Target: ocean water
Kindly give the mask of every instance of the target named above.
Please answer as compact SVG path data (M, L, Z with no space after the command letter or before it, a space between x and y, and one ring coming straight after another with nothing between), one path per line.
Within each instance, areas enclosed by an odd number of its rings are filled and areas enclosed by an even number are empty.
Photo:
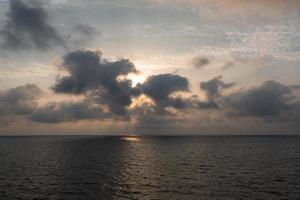
M59 200L130 199L164 199L168 200L219 199L300 199L300 137L287 136L283 137L278 136L242 137L238 136L190 137L143 137L139 138L125 137L68 136L50 137L0 137L0 200L20 199L25 200L44 199Z

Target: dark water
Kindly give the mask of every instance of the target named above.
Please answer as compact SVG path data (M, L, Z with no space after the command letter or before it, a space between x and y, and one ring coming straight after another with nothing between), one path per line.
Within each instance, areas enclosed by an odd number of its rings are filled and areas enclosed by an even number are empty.
M27 200L40 199L88 200L99 199L188 199L300 199L300 137L145 137L138 140L127 140L121 137L66 137L0 137L0 200L21 199Z

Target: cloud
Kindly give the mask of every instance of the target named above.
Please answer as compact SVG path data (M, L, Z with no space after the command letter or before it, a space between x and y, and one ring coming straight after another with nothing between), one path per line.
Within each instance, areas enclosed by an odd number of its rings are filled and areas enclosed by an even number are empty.
M218 109L219 107L218 103L213 101L208 101L206 102L200 101L197 103L199 108L202 109Z
M219 108L218 103L217 104L218 99L222 94L222 90L224 89L228 89L234 86L236 84L234 83L224 83L222 79L224 77L220 76L218 76L208 81L202 82L200 84L200 88L205 92L207 99L207 101L205 102L199 102L198 106L202 109Z
M111 119L114 117L109 113L103 111L100 105L96 102L91 101L87 99L80 101L75 102L73 101L49 102L44 105L39 105L38 101L45 95L45 92L35 85L30 84L10 89L6 91L0 92L0 123L5 123L18 120L20 116L24 119L28 119L35 122L40 123L52 123L73 122L81 120L94 120Z
M278 116L284 111L288 110L292 104L291 99L292 101L292 92L291 88L275 81L270 81L265 82L260 86L237 92L229 95L223 98L223 103L232 111L234 115L242 116L259 117Z
M272 80L266 81L260 86L253 87L239 90L235 92L227 93L226 95L222 94L223 90L233 87L235 83L223 83L221 75L206 82L200 83L201 89L205 91L207 98L206 102L196 100L197 104L200 109L216 109L217 113L217 116L221 117L222 115L225 121L229 121L232 119L239 121L243 121L244 118L250 118L262 120L269 123L298 123L300 120L299 109L300 111L300 101L293 93L293 89L298 89L297 85L288 86ZM221 120L217 118L212 119L216 121ZM209 119L209 113L207 113Z
M200 69L209 64L210 64L210 60L208 58L199 56L194 58L193 57L192 64L195 69Z
M86 37L91 37L97 32L95 28L87 24L78 24L74 26L74 30L77 31L83 35L88 36Z
M11 118L12 116L17 115L27 115L31 113L37 108L38 104L36 100L44 94L44 93L40 88L35 85L30 84L28 85L22 86L10 89L6 91L2 92L0 92L0 121L7 120Z
M77 94L85 94L103 104L107 105L112 112L118 115L126 115L126 108L132 103L131 97L138 95L139 91L135 88L132 87L132 82L126 78L118 79L122 76L126 76L130 73L138 73L133 63L126 59L122 59L115 61L110 61L103 58L101 53L97 51L83 50L78 50L67 54L64 58L63 67L69 75L60 78L53 88L54 91L58 93Z
M7 20L5 26L0 30L0 34L3 38L4 41L2 45L3 49L14 50L24 50L31 49L46 50L52 47L57 46L64 46L64 42L57 32L54 27L49 24L49 17L46 11L35 1L30 1L28 4L20 0L10 0L9 9L7 16Z
M179 109L185 107L185 103L183 99L179 97L172 97L171 95L175 94L178 92L185 92L189 91L189 84L187 78L183 77L179 75L169 74L162 74L158 75L151 76L141 85L139 85L139 87L143 93L149 97L154 101L158 108L164 109L166 107L171 107Z
M58 102L60 103L54 102L48 103L48 104L35 110L35 111L30 117L30 119L36 122L41 123L54 123L69 122L73 121L74 122L80 120L99 120L103 118L104 114L100 108L99 105L91 104L93 103L85 101L79 102L69 102L63 101L65 102Z
M69 35L68 37L68 41L69 45L71 44L75 47L82 46L86 44L88 44L97 36L101 36L101 33L96 29L88 24L84 23L79 23L72 27L72 31Z
M291 85L290 88L292 89L299 90L300 89L300 85Z
M299 124L300 122L300 101L296 101L296 102L291 103L288 108L289 109L285 109L281 114L280 118L279 119L275 119L281 123L294 123Z
M196 6L201 10L201 14L204 14L210 18L227 19L231 18L236 19L240 19L237 17L245 17L262 16L264 17L280 15L289 14L292 12L299 12L300 8L300 1L296 0L253 0L255 1L245 0L201 0L151 0L157 2L170 3L175 3L186 4Z

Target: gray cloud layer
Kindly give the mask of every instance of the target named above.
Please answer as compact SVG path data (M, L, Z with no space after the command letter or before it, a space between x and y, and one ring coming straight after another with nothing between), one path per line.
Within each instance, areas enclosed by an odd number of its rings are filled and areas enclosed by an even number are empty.
M264 117L280 115L282 112L287 110L292 109L292 101L293 97L291 88L285 85L279 83L275 81L266 81L260 86L237 92L228 96L224 97L223 102L228 106L237 114L241 116Z
M5 91L0 93L0 121L5 121L16 115L27 115L33 112L37 107L37 98L41 97L44 93L40 88L35 85L24 85L26 86L22 86Z
M68 102L54 103L56 102L49 103L45 106L39 108L35 110L30 117L30 119L36 122L43 123L57 123L74 121L83 120L100 120L104 117L102 111L98 105L94 105L89 102L83 101L81 102Z
M269 80L258 86L224 94L224 90L232 88L236 83L224 83L221 75L200 83L200 88L206 95L206 101L201 101L195 96L183 98L179 95L183 92L190 92L188 78L173 74L161 74L149 76L144 83L133 86L127 75L131 73L138 73L131 60L123 59L112 61L105 59L99 51L78 50L65 55L61 66L68 74L58 79L52 90L57 93L68 94L83 96L84 100L73 101L51 102L39 105L39 99L45 93L35 85L26 85L11 89L0 93L0 122L6 122L22 117L38 123L52 123L75 122L81 120L126 120L137 119L139 127L150 127L161 124L171 126L175 124L197 122L197 117L201 116L203 121L207 114L207 122L217 121L230 122L232 118L239 120L246 118L260 119L264 122L285 123L298 123L300 119L300 102L293 93L297 85L288 86L275 81ZM131 107L134 98L139 98L142 94L153 100L154 105L143 102L132 108ZM212 112L214 117L209 116ZM170 112L169 108L174 108Z
M64 42L57 32L54 27L49 24L49 18L47 12L35 1L30 1L30 3L25 3L20 0L10 0L9 9L7 16L7 20L5 26L0 30L0 34L3 38L4 41L2 45L3 49L16 50L22 50L30 48L42 50L48 49L55 46L64 46Z

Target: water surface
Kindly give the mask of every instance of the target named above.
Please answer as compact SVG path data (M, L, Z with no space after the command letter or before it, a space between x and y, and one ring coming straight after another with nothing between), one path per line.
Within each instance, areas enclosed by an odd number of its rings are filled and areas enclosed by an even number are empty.
M0 200L21 199L31 200L36 199L88 200L103 199L203 199L300 199L300 137L273 137L242 137L236 136L216 137L151 137L133 138L129 137L63 136L56 137L0 137Z

